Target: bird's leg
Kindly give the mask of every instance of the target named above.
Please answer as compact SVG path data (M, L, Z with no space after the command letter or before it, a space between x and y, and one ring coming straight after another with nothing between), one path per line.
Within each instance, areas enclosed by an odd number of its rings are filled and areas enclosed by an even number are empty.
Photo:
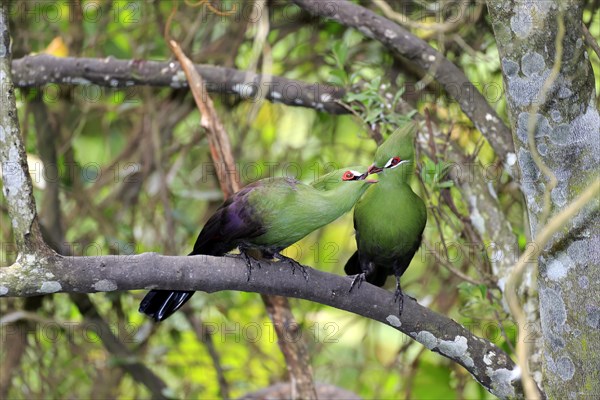
M365 280L366 280L366 276L364 272L362 273L356 274L352 280L349 292L351 292L355 285L359 285L357 287L357 289L360 289L360 287Z
M404 294L401 288L400 283L400 276L396 274L396 289L394 295L394 302L399 302L399 317L402 315L404 303Z
M359 289L363 282L367 281L367 276L369 276L374 272L375 266L373 262L369 262L367 263L360 263L360 268L363 272L356 275L353 278L349 292L351 292L355 285L359 284L358 285L357 289Z
M274 258L279 260L288 262L291 265L292 269L292 274L295 274L295 270L297 266L301 271L306 281L307 280L308 282L309 276L308 271L306 267L295 260L289 257L283 255L277 252L273 253Z
M251 256L245 251L248 249L240 248L240 252L238 256L238 254L226 254L225 256L229 257L238 258L243 258L246 264L247 268L247 281L249 281L251 276L252 268L253 268L252 261L254 261L260 270L261 266L260 262Z

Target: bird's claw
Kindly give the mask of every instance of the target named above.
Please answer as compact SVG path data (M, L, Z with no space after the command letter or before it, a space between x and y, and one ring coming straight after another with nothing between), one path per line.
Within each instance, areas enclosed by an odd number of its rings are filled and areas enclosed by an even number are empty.
M357 289L361 289L360 288L362 284L366 279L366 277L365 273L359 273L361 274L356 274L353 279L350 287L349 292L351 292L354 287L354 286L358 284Z
M243 258L246 264L247 270L247 281L250 281L251 273L253 268L252 261L254 261L259 269L261 268L261 265L259 261L250 256L245 252L241 250L239 254L226 254L227 257L238 258Z
M404 301L404 294L399 283L399 279L397 276L397 280L396 289L394 295L394 303L398 302L399 304L399 311L398 316L401 317L403 311Z
M291 265L292 269L292 274L295 275L295 273L296 267L300 269L306 281L308 281L309 277L308 271L307 267L304 266L294 259L283 255L278 253L277 253L273 255L277 259L281 261L285 261L289 263Z

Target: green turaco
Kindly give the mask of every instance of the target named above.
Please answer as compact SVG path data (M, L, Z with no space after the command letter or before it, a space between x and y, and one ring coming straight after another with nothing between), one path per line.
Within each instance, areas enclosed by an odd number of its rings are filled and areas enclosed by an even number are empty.
M356 204L354 212L354 225L356 232L357 251L348 261L345 266L345 273L356 276L351 285L360 284L364 280L378 286L383 286L388 276L393 274L396 278L396 301L400 298L400 314L403 306L403 296L400 284L400 278L409 265L420 244L427 217L426 207L421 198L414 193L409 184L414 170L414 136L417 128L412 122L396 130L376 151L373 165L368 170L369 174L378 173L378 184L370 188Z
M288 259L278 253L313 231L331 222L350 210L370 185L377 181L365 180L366 173L362 173L356 171L366 171L367 167L351 167L329 173L310 185L290 178L271 178L263 179L248 185L225 201L221 207L210 217L200 233L190 255L201 255L222 256L236 248L240 249L243 255L248 250L257 249L267 258ZM194 291L151 290L140 303L140 311L158 321L162 321L176 311L193 295Z

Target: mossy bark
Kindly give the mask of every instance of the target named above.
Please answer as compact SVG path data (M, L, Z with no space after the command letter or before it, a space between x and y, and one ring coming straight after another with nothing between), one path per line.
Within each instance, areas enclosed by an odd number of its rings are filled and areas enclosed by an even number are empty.
M488 5L499 50L511 124L521 176L521 185L526 199L532 237L550 220L597 178L600 171L600 118L596 104L593 73L582 35L582 10L580 2L550 1L541 2L488 0ZM538 278L543 358L541 376L542 386L549 398L579 398L600 393L600 341L598 337L600 322L600 214L597 199L590 203L557 234L543 250L539 259ZM560 64L554 69L557 58ZM537 310L525 310L533 314Z

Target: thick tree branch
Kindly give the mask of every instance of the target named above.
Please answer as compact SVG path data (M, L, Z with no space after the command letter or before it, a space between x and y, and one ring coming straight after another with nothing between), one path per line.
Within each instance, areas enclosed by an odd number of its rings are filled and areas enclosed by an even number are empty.
M515 139L516 153L532 236L536 238L571 206L598 177L600 170L600 143L597 138L600 127L600 114L597 107L593 68L582 40L581 24L583 13L583 3L574 1L556 1L540 2L487 0L489 15L494 29L502 70L508 111ZM537 239L525 249L534 259L521 260L515 268L516 273L506 284L507 301L516 312L515 318L521 330L525 327L520 323L527 314L538 313L527 304L517 308L514 296L514 287L527 261L538 265L537 272L523 275L523 284L538 288L540 310L542 368L533 377L541 383L548 398L565 398L576 392L580 396L599 392L598 364L594 361L600 353L597 324L592 322L600 293L599 286L586 283L600 281L600 268L589 268L600 265L600 254L597 250L600 236L600 215L597 194L593 201L581 210L575 218L560 221L559 232L549 238L546 246ZM519 359L532 367L526 343L517 343Z
M355 28L367 36L380 42L394 52L404 57L428 74L432 74L435 79L444 87L449 95L457 101L463 111L486 138L497 154L501 159L505 159L508 154L515 151L510 131L484 97L457 66L434 49L423 40L415 36L397 24L363 7L344 0L315 1L307 0L293 0L293 2L311 14L334 20L346 26Z
M520 384L520 370L504 351L485 339L474 336L470 331L454 321L428 309L411 300L405 300L403 314L398 318L398 308L392 292L364 283L358 291L349 292L350 280L346 277L339 276L308 268L309 274L308 282L302 275L293 275L287 263L261 261L262 268L253 271L249 280L245 260L228 257L195 256L179 257L163 256L153 253L131 256L73 257L53 256L45 260L17 264L0 270L0 292L5 296L32 296L52 292L68 292L91 293L103 291L149 289L182 290L198 290L212 293L225 290L235 290L305 299L334 307L373 319L391 326L423 344L430 349L462 365L490 392L502 398L515 396L522 397L522 388Z
M120 60L110 57L104 59L92 58L60 58L48 55L34 55L12 61L12 69L15 85L20 88L45 86L50 83L74 85L86 85L93 84L105 87L124 88L139 85L162 87L170 87L174 89L187 88L188 83L179 63L175 61L163 62L140 60ZM322 84L311 84L276 76L269 76L228 68L194 64L196 69L207 83L206 89L213 93L236 95L242 98L257 101L263 97L275 103L312 108L333 114L344 114L349 112L335 101L343 97L345 93L343 88Z
M20 252L28 254L47 249L42 240L36 218L36 211L33 196L33 189L20 132L13 84L11 77L11 52L7 5L3 1L0 5L0 159L2 171L3 192L11 219L16 242Z

